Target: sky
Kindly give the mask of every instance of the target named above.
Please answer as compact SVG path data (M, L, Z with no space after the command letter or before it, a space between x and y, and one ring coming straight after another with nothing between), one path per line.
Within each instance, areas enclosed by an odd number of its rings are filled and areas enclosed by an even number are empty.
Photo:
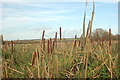
M21 39L19 40L30 39L41 39L42 33L44 29L45 31L45 38L50 38L50 37L54 38L55 34L57 31L59 36L59 27L62 27L62 36L65 38L70 38L75 36L73 35L78 35L78 38L82 33L82 29L84 13L86 10L86 30L88 26L88 21L90 20L92 11L92 2L88 2L87 8L85 8L86 3L84 2L29 2L25 1L27 2L2 2L2 5L0 5L0 13L2 13L2 15L0 17L0 23L2 24L0 27L1 29L0 34L3 34L5 40L16 40ZM102 28L108 31L110 27L112 29L112 33L114 34L118 34L118 2L95 2L95 13L93 23L93 31L97 28Z

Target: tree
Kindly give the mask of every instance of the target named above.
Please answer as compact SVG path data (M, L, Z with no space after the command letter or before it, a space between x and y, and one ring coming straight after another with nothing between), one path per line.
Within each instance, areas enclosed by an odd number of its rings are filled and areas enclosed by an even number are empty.
M95 30L94 31L92 34L92 39L96 41L101 39L108 40L109 40L109 32L101 28L98 28ZM111 35L113 36L112 33Z

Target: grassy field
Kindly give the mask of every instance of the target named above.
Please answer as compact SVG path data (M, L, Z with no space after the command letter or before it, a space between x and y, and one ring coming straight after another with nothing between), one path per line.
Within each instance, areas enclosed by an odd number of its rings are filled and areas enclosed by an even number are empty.
M14 44L4 45L3 48L2 60L3 70L3 77L6 78L113 78L113 77L117 79L119 76L120 78L120 70L119 68L120 64L118 64L118 41L112 41L112 45L110 50L109 47L109 41L104 41L103 43L93 42L92 43L88 41L87 45L85 47L83 51L81 43L79 46L79 42L78 40L68 41L63 39L56 44L58 45L54 45L54 50L52 45L52 52L48 50L48 44L46 41L45 46L44 50L43 48L43 41L38 42L40 43L26 44Z

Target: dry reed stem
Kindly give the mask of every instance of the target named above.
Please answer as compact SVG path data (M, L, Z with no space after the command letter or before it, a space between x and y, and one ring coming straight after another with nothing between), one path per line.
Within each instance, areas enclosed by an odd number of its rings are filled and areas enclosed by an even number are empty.
M57 79L58 77L58 69L59 69L58 65L59 65L58 61L58 57L59 56L55 55L56 65L56 69Z
M8 66L6 67L18 73L23 74L24 74L24 73L12 68Z
M86 56L85 67L86 65L85 70L85 74L84 78L87 78L87 74L88 62L88 53L86 53Z
M93 8L92 15L90 23L90 32L89 35L91 41L92 39L92 26L94 15L95 7L94 0L93 1Z
M101 66L97 67L98 69L98 71L93 75L93 79L94 78L102 67L103 65L104 67L104 64L109 60L107 59L106 59Z
M84 14L83 27L83 39L82 43L83 42L82 46L84 49L85 41L85 27L86 15L86 11Z
M37 66L37 75L39 79L40 77L40 70L39 66L40 62L39 64L39 59L38 55L39 53L37 49L36 48L36 52L37 58L36 56Z
M29 67L25 66L29 72L30 74L29 73L29 78L33 78L34 74L33 73L30 69Z
M35 59L37 54L35 53L37 52L33 52L32 63L32 67L35 63Z
M89 39L88 37L90 28L91 22L91 20L89 20L89 22L86 35L85 43L84 43L86 47L86 44Z

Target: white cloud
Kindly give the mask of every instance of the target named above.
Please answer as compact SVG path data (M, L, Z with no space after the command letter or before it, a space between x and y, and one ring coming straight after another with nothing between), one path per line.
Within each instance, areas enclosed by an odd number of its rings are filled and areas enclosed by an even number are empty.
M74 19L73 17L65 16L44 16L42 17L12 17L14 18L10 17L10 18L3 19L3 27L5 28L7 28L10 27L8 28L15 27L22 25L27 25L25 24L29 25L33 23L44 22L57 21L63 20L67 20Z

